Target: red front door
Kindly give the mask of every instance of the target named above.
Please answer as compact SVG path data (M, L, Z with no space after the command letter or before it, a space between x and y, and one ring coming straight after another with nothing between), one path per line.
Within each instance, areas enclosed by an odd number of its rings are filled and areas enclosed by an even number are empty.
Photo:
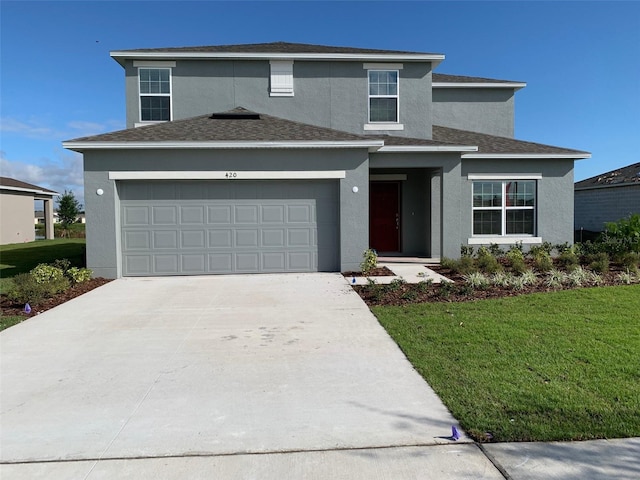
M400 182L370 182L370 248L374 249L379 252L400 252Z

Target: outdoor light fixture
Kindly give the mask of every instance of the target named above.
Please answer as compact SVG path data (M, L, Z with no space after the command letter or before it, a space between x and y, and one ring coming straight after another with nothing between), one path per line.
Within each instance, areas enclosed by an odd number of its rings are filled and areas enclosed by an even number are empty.
M104 192L103 189L100 188L96 190L96 194L99 196L102 196Z
M359 190L357 186L354 186L352 189L353 193L358 193Z

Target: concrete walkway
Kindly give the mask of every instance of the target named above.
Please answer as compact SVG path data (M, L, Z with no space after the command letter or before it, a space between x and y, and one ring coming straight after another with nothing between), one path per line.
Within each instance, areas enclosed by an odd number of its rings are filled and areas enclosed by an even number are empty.
M509 479L513 480L639 478L640 439L583 442L475 445L464 436L456 442L448 437L455 420L339 274L311 274L120 279L0 333L1 398L0 407L0 479L111 479L115 478L336 479Z
M396 280L401 279L409 283L417 283L430 280L434 283L439 283L450 280L432 270L420 259L408 259L405 261L395 260L391 258L378 262L378 267L387 267L395 275L387 276L359 277L346 277L349 283L355 285L366 285L371 281L380 284L388 284Z

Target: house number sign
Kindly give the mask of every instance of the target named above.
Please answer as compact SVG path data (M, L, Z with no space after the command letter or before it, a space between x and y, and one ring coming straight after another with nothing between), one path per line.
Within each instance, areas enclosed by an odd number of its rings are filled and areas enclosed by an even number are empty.
M237 178L237 172L226 172L225 174L225 178L229 179L233 179Z

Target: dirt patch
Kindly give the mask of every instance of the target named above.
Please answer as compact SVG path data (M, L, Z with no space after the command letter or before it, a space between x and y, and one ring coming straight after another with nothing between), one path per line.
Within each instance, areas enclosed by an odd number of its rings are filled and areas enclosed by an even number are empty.
M26 318L36 315L66 302L107 283L113 280L99 277L91 279L87 281L73 286L66 291L53 297L49 298L38 304L31 305L31 313L27 315L24 311L24 304L17 304L11 301L4 295L0 295L0 308L3 316L16 316L21 315Z
M370 270L366 275L361 272L353 272L351 271L342 273L344 277L365 277L388 276L396 276L389 268L385 267L377 267L377 268Z

